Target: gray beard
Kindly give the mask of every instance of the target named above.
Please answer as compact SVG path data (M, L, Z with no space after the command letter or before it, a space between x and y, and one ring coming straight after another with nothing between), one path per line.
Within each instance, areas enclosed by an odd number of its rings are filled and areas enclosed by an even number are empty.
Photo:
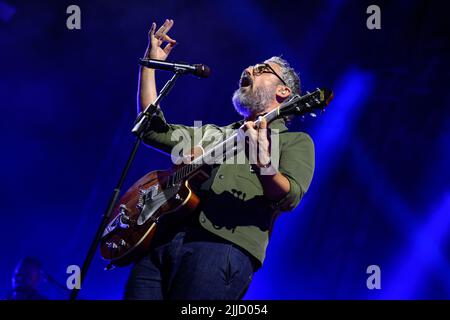
M242 87L238 89L233 93L232 101L236 111L243 116L246 117L260 113L262 113L273 99L274 86L269 86L271 87L258 88L253 92L249 90L245 93Z

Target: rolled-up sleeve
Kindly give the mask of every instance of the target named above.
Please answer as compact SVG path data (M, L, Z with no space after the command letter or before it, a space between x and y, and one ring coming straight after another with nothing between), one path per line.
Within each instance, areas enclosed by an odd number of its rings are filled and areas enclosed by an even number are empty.
M191 149L196 146L205 147L218 139L223 139L223 133L218 126L211 124L207 124L197 127L178 124L168 124L162 111L159 107L151 118L149 128L143 137L143 141L146 145L174 156L181 156L181 150L183 154L190 154Z
M194 131L194 127L185 126L185 125L172 124L168 124L165 119L164 115L161 109L159 107L152 117L150 121L149 130L145 134L143 138L143 142L147 145L170 154L174 146L181 142L192 144L192 139ZM178 131L176 135L174 135L174 131Z
M281 150L279 166L279 170L288 180L290 184L290 190L283 198L274 204L274 207L282 211L292 211L298 206L303 196L307 191L311 183L314 172L315 162L314 144L310 136L305 133L295 132L285 133L289 135L285 142L281 145Z

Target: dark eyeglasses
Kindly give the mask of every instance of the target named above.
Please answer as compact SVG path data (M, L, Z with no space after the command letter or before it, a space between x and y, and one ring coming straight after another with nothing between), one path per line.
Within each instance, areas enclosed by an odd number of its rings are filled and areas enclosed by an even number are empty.
M258 76L262 74L263 73L270 73L274 74L277 78L279 78L282 83L286 86L287 86L286 82L280 77L270 65L266 63L261 63L263 64L258 64L254 66L253 65L252 73L253 71L253 76Z

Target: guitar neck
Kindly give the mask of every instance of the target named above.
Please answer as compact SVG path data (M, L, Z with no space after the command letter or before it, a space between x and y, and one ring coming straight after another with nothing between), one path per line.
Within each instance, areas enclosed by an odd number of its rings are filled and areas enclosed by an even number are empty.
M174 185L182 181L203 167L206 163L205 158L225 161L232 153L233 155L236 150L236 144L238 135L237 131L231 135L223 141L215 145L200 156L196 158L190 163L183 166L174 172L172 179ZM260 123L262 118L265 118L268 123L269 123L278 117L279 113L280 107L279 107L262 116L255 121L256 125ZM234 147L228 151L225 147L230 145ZM215 159L212 156L213 154L217 154L221 154ZM243 124L239 129L243 128ZM225 151L223 154L223 149ZM222 159L219 159L220 156Z
M264 117L268 124L281 116L290 115L302 115L306 113L312 113L316 109L324 109L326 105L330 102L333 96L332 91L316 89L314 92L308 92L305 96L295 95L286 102L266 114L259 117L255 122L257 126ZM206 151L200 156L196 158L190 163L183 166L174 172L169 179L168 183L174 185L179 183L200 169L208 163L216 163L217 160L226 161L230 155L234 155L237 150L237 145L238 130L233 134ZM243 128L245 124L243 124L239 129L239 130ZM229 148L229 146L233 146L233 148ZM208 158L208 162L204 160ZM213 155L220 155L218 156L211 156Z

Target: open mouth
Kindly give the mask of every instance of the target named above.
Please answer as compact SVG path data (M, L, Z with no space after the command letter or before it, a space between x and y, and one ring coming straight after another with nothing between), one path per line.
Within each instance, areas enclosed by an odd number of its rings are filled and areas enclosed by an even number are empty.
M244 87L250 86L252 83L252 81L250 77L246 76L245 76L241 78L240 82L240 86L241 88Z

